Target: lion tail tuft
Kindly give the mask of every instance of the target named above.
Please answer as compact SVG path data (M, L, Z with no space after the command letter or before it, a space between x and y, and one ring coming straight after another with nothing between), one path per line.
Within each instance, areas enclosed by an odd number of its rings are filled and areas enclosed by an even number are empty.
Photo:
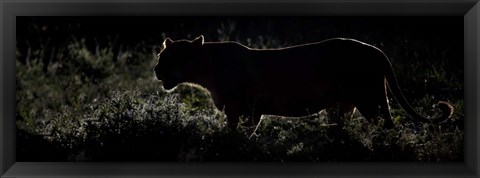
M451 103L444 101L439 101L437 104L437 105L442 112L442 116L438 119L442 120L445 120L452 117L454 111L454 107Z

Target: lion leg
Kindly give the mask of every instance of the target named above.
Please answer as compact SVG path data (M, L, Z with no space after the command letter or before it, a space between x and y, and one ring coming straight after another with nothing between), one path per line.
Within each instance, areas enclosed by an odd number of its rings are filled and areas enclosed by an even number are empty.
M379 118L383 118L384 120L383 127L386 129L390 129L394 127L394 124L392 120L392 117L389 110L388 100L387 100L386 96L379 96L375 98L369 98L369 100L375 99L372 101L377 101L375 102L358 102L354 104L355 106L364 117L370 122L376 124L378 124Z
M238 125L239 124L243 124L243 126L251 126L255 125L259 122L262 115L260 114L261 112L251 107L239 107L245 105L234 103L236 104L232 104L228 105L230 106L229 108L225 108L225 114L227 115L228 125L231 129L236 129ZM243 121L242 123L238 123L240 122L240 117L242 117Z
M237 108L233 107L227 107L229 108L225 108L225 113L227 117L227 125L230 129L234 130L236 129L239 122L239 117L242 115ZM232 106L231 104L230 106Z
M353 104L345 103L337 103L332 107L327 109L327 111L329 114L330 115L329 118L330 119L339 126L343 126L345 122L351 120L353 116L354 110L355 112L355 107Z
M384 120L383 127L386 129L391 129L395 127L394 123L393 122L391 114L389 108L388 100L385 100L380 106L380 115Z
M339 108L339 112L342 113L345 119L350 120L352 119L354 111L355 111L355 106L352 104L340 104Z

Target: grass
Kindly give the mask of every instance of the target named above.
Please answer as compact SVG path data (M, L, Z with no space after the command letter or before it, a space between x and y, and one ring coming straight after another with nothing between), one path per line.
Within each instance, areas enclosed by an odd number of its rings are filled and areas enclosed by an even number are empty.
M426 90L430 88L459 88L463 92L463 84L458 75L444 70L441 62L428 63L418 62L411 64L394 63L397 76L412 76L412 81L401 80L402 86L414 86L405 89L406 93L421 99L411 100L418 112L425 114L438 114L433 106L439 99L446 99L455 103L456 111L452 119L441 125L428 124L416 122L412 119L393 101L391 111L398 129L384 131L381 126L369 123L357 111L352 119L347 120L324 110L315 115L302 118L292 118L265 116L252 137L253 128L244 127L241 122L235 130L227 128L225 114L215 108L208 92L199 86L184 84L169 93L163 89L161 81L154 79L153 68L156 62L156 54L144 44L128 47L117 48L115 44L88 46L85 40L72 37L65 46L43 46L18 49L16 62L17 102L17 161L274 161L279 162L302 161L312 162L359 161L463 161L463 95L450 91ZM268 37L264 37L261 44L275 45ZM345 125L336 125L332 120L345 120ZM419 97L417 90L423 87L424 93ZM424 78L429 78L426 85Z

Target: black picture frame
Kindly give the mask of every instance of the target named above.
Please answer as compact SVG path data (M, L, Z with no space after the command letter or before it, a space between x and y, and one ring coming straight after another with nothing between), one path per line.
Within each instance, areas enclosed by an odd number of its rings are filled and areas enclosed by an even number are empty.
M259 1L247 0L243 1L233 0L214 1L210 0L181 0L177 1L169 0L158 1L146 0L139 1L129 0L117 0L83 1L75 0L55 1L51 0L23 1L1 0L0 5L0 40L0 82L0 174L2 178L13 177L167 177L199 177L203 176L232 177L367 177L377 176L384 177L479 177L480 173L479 154L479 104L480 97L478 93L479 82L480 36L480 3L476 0L467 1L445 0L412 0L403 2L398 0L374 1L351 0L347 1L311 0L296 1L292 0ZM72 163L28 162L15 162L15 107L15 52L16 16L143 16L195 15L246 15L250 16L263 15L294 15L363 16L413 16L417 15L426 16L464 16L465 109L465 157L463 163L343 163L156 163L90 163L80 162Z

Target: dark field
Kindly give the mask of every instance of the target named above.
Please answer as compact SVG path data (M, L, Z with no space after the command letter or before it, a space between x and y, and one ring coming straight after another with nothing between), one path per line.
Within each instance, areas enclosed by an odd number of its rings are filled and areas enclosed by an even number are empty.
M17 17L16 99L17 145L17 161L235 161L314 162L363 161L405 161L462 162L464 154L464 118L463 17ZM397 129L385 130L380 125L370 124L358 112L340 128L334 121L343 119L334 111L321 110L318 114L302 118L266 117L251 138L254 127L247 127L250 119L242 118L236 129L228 129L225 114L214 107L208 93L200 88L181 84L172 92L164 91L161 81L155 79L153 69L157 62L157 54L161 44L166 37L174 39L192 39L203 34L206 41L237 41L252 48L275 48L314 42L335 37L354 38L373 45L384 51L391 60L401 88L412 106L422 115L440 115L435 105L440 99L454 104L455 110L452 118L441 124L418 123L404 111L394 99L390 97L391 111Z

